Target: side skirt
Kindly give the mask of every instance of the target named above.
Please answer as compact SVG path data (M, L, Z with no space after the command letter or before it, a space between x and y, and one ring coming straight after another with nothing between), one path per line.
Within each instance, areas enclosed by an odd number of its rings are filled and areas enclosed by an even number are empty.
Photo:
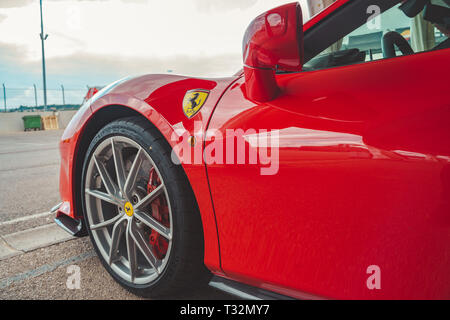
M84 235L82 232L82 223L81 221L77 221L63 214L54 219L55 223L59 226L64 230L73 236L79 237Z
M69 233L71 235L77 237L82 237L87 235L86 231L83 227L83 224L81 220L76 220L62 213L57 212L63 203L60 203L51 209L51 213L56 214L56 217L54 218L54 222L65 231Z
M295 300L294 298L283 295L266 290L255 287L234 281L217 276L213 276L213 277L209 283L209 286L213 287L219 290L246 300Z

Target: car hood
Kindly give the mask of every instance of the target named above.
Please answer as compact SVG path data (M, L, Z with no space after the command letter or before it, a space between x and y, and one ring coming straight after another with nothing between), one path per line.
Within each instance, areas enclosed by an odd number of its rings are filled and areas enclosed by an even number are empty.
M185 91L195 89L205 89L213 91L218 87L218 89L222 88L224 84L228 85L240 76L236 76L221 78L196 78L178 75L156 74L149 74L141 76L124 78L117 83L109 92L115 94L124 94L132 96L149 103L167 94L176 95L182 93L184 97Z

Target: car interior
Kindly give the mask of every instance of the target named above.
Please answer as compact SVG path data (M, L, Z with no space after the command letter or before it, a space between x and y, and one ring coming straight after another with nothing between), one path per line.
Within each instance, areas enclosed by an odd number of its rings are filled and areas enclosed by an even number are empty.
M311 71L360 63L381 59L413 54L420 52L450 48L450 41L448 37L450 32L450 0L409 0L401 2L397 1L357 1L349 3L350 9L346 6L337 10L329 19L305 33L305 63L302 71ZM373 20L368 21L367 6L375 4L380 10L379 17L374 16ZM330 24L343 26L339 28L333 28ZM340 39L337 43L334 39Z

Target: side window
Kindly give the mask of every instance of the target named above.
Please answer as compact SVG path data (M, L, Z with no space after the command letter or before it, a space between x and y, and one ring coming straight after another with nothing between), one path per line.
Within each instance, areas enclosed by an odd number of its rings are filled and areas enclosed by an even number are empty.
M369 61L383 59L382 42L383 35L391 31L394 31L398 33L410 43L410 19L399 10L397 5L364 24L343 38L340 50L357 49L365 52L365 57L364 61Z
M449 39L442 31L442 28L423 19L422 13L412 18L407 17L399 8L399 4L376 16L376 6L373 12L375 17L362 25L332 45L305 64L304 71L314 70L365 62L420 52L448 47L448 43L445 47L443 42Z

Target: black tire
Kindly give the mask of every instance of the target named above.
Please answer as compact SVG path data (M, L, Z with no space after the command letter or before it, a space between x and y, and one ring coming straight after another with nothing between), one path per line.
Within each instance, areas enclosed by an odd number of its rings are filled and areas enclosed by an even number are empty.
M171 159L171 147L158 130L145 119L137 117L130 117L117 120L105 126L96 134L89 147L84 160L81 188L83 215L87 230L94 248L103 265L110 275L122 286L136 295L153 298L165 298L177 296L188 290L192 290L208 282L210 278L210 273L203 264L204 250L204 244L201 220L195 197L182 167L173 163ZM171 252L163 272L152 282L138 285L128 281L117 275L100 253L91 231L86 214L86 207L84 186L85 186L87 166L96 147L104 140L112 136L124 136L139 144L151 157L165 182L172 213L173 225L173 234Z

